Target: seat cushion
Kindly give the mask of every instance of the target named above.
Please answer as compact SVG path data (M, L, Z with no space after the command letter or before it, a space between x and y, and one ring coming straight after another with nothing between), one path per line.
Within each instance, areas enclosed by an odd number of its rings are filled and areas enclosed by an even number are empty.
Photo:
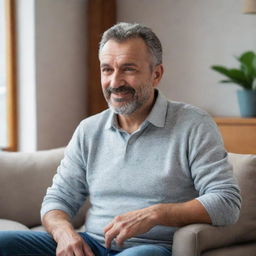
M18 231L23 230L29 230L29 228L22 224L18 222L4 219L0 219L0 230L3 231L7 231L14 230Z
M202 256L242 256L240 255L247 256L255 256L256 254L256 243L246 243L244 244L240 244L222 248L216 249L211 250L202 254Z

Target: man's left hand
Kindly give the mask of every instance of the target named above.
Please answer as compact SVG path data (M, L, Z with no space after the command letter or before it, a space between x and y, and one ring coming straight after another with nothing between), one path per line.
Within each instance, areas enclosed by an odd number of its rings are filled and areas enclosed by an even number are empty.
M107 225L104 229L105 237L105 244L106 248L111 248L111 243L114 238L118 246L122 246L123 242L127 239L137 235L142 234L148 231L156 225L157 215L157 207L152 206L150 207L134 211L115 217L111 223Z

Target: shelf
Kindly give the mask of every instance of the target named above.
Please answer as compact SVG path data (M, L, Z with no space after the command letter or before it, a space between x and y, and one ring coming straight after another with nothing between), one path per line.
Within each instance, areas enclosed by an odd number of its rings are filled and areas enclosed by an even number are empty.
M223 138L224 144L228 152L238 153L243 154L256 154L256 118L252 118L230 117L215 117L214 119L218 126Z

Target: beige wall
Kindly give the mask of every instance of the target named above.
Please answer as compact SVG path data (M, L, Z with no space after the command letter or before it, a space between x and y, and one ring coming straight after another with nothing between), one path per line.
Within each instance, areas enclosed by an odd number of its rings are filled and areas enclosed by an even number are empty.
M164 56L165 74L160 87L167 97L174 100L183 101L202 107L213 115L232 116L239 116L239 112L236 95L237 86L229 84L225 85L217 83L222 77L209 68L212 64L220 64L234 66L236 62L233 57L247 50L256 50L256 15L246 15L242 14L242 0L192 0L117 0L118 8L118 21L139 22L151 27L155 31L162 41L164 50Z
M37 119L38 149L44 149L59 146L65 146L69 140L75 128L86 115L86 46L86 0L36 0L36 11L36 72L37 88L36 92L37 98Z
M30 151L65 146L71 138L75 128L86 115L86 20L86 6L87 0L29 0L25 1L18 1L18 45L19 59L18 69L19 107L19 150L24 151Z
M78 123L86 116L86 4L88 0L27 0L25 1L17 1L18 35L18 82L19 104L19 138L20 150L27 151L57 147L66 145ZM239 112L236 97L237 86L217 84L222 77L208 68L213 64L236 65L233 56L249 49L256 50L256 15L242 15L242 1L228 0L117 0L119 21L139 22L152 27L162 41L164 49L164 56L165 74L160 87L166 96L171 99L190 103L203 108L214 115L238 116Z

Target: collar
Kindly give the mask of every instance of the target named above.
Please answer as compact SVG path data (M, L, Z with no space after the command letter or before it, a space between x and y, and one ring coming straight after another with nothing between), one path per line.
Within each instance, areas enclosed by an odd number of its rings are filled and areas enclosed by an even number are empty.
M167 111L168 101L164 95L157 89L155 89L155 90L157 97L154 105L150 113L144 122L147 121L157 127L164 127L165 123L166 115ZM116 128L118 128L117 117L117 116L113 111L109 109L110 113L107 121L105 125L105 129Z
M167 108L168 104L168 100L166 98L160 91L161 90L156 89L155 92L156 90L157 97L154 105L150 113L146 119L148 121L157 127L164 127L166 118Z

